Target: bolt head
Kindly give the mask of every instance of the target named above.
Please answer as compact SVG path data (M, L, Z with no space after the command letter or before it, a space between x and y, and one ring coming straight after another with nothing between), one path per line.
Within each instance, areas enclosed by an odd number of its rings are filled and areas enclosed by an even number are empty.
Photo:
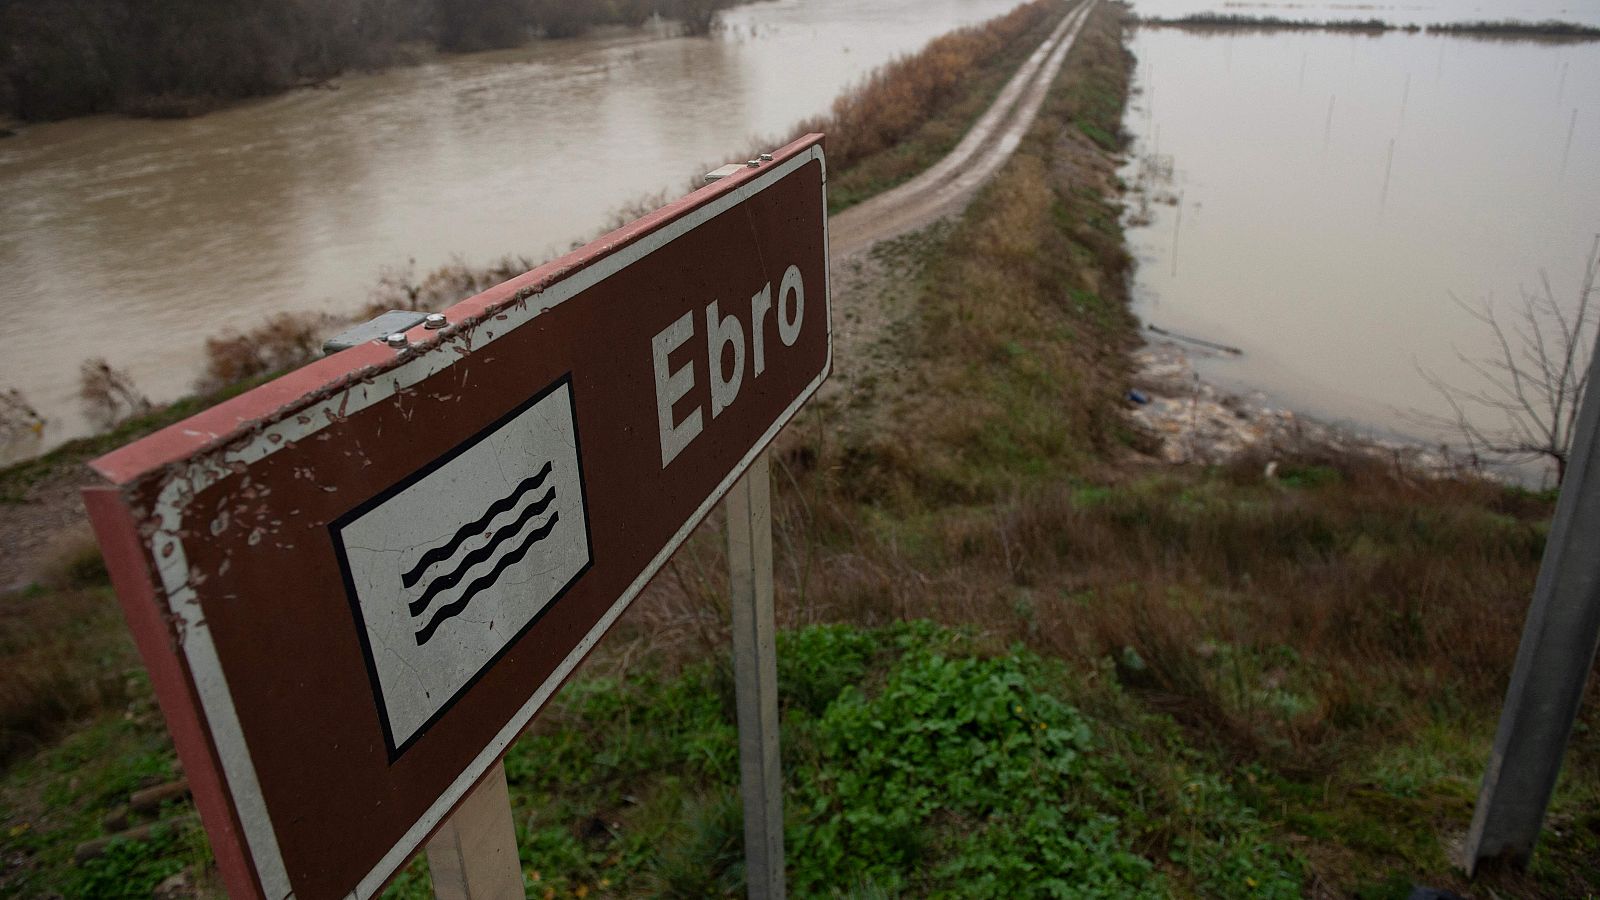
M439 329L444 327L448 324L448 320L444 315L437 313L433 313L426 316L425 320L425 328L432 330Z
M760 161L766 162L774 160L772 154L768 153L763 153L759 155Z
M750 168L754 168L759 167L760 161L756 159L752 159L747 161L746 166Z
M409 347L409 343L404 333L391 333L384 340L385 344L390 347L397 350L402 350Z

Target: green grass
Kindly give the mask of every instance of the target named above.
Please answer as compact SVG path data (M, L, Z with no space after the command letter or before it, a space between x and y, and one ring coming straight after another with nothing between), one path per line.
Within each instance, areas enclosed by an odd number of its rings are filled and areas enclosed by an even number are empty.
M826 896L841 888L868 895L1135 897L1174 892L1296 896L1304 875L1294 855L1226 780L1200 770L1201 757L1168 722L1135 713L1115 683L1090 684L1061 665L1017 647L994 649L968 633L911 621L875 630L828 625L781 633L779 649L789 883L796 896ZM651 674L573 683L506 760L530 895L572 896L582 892L703 897L741 894L735 741L727 676L717 663L702 662L667 680ZM1067 698L1086 691L1136 717L1137 731L1087 715ZM421 860L389 891L392 897L428 896ZM1144 780L1152 752L1177 756L1176 771L1154 786Z
M104 815L127 800L132 791L177 778L176 759L145 684L123 716L98 718L37 757L5 771L0 789L0 851L11 864L0 875L0 894L21 896L146 897L162 879L186 869L204 873L211 857L203 832L190 826L160 829L148 842L115 841L103 856L78 866L71 858L77 844L105 835ZM187 811L188 803L177 803L173 812Z

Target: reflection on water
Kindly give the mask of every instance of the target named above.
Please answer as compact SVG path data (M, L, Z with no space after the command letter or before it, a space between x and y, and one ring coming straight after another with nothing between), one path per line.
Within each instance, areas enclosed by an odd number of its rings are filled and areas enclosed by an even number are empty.
M713 39L678 38L647 31L537 44L518 50L446 58L426 65L342 79L338 90L302 90L177 123L100 117L33 127L0 143L0 304L13 337L0 365L0 388L17 387L50 419L49 442L82 432L75 394L77 365L87 356L105 356L158 400L184 393L197 373L204 338L227 328L248 328L280 310L348 310L360 305L382 268L415 259L420 272L459 256L480 264L507 254L546 256L601 226L608 212L643 194L686 188L695 173L824 109L844 86L895 55L913 51L937 34L1003 13L1019 0L773 0L731 10L725 32Z
M1137 259L1136 310L1146 322L1244 349L1244 356L1202 360L1202 373L1230 387L1261 390L1294 409L1434 439L1410 411L1447 414L1448 408L1417 371L1425 367L1452 384L1475 386L1474 374L1456 358L1456 349L1475 356L1494 352L1487 331L1451 302L1492 299L1510 308L1547 273L1558 299L1575 304L1583 265L1600 223L1600 46L1490 42L1394 33L1373 37L1308 32L1205 37L1168 29L1143 29L1133 39L1141 91L1126 117L1139 156L1159 160L1173 170L1167 191L1178 205L1151 204L1148 225L1129 231ZM1137 163L1123 173L1130 182L1139 176Z

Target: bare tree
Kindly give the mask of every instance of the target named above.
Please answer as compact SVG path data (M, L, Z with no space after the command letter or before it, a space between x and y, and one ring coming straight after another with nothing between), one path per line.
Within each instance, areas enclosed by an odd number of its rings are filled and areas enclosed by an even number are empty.
M1521 302L1513 317L1503 319L1489 300L1475 307L1452 295L1453 302L1489 328L1497 350L1492 355L1475 357L1457 351L1458 358L1479 376L1479 384L1469 387L1448 383L1429 370L1419 370L1452 408L1452 417L1427 417L1457 430L1475 457L1485 454L1513 463L1545 459L1554 465L1558 485L1565 474L1577 419L1587 383L1600 315L1593 307L1600 270L1600 234L1596 235L1586 264L1575 304L1567 308L1558 302L1547 274L1541 270L1538 291L1521 290Z

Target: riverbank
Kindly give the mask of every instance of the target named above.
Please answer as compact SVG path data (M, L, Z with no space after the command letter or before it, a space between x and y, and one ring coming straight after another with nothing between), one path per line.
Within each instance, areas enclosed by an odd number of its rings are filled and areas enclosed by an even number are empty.
M514 47L533 39L573 37L606 25L639 27L653 17L673 21L688 34L710 34L719 11L742 0L605 0L601 2L490 0L460 4L437 0L353 0L324 4L286 4L269 8L236 0L199 5L119 0L74 4L53 4L24 0L0 8L0 98L0 115L36 122L109 112L154 118L184 118L200 115L235 101L321 85L348 71L369 71L416 62L433 52L467 52Z
M1263 391L1231 392L1207 381L1195 370L1194 356L1213 356L1220 352L1182 343L1149 333L1145 345L1131 355L1135 370L1129 395L1130 418L1160 439L1159 457L1171 464L1232 465L1251 459L1276 468L1275 456L1293 457L1311 448L1340 455L1364 457L1393 466L1403 478L1492 478L1467 459L1451 455L1447 446L1429 446L1413 441L1357 434L1348 427L1336 426L1273 403Z
M1499 21L1469 21L1426 24L1397 24L1381 19L1306 20L1267 16L1209 13L1199 13L1181 17L1142 17L1137 21L1141 27L1172 28L1201 33L1233 32L1256 33L1283 31L1320 31L1374 35L1389 32L1399 32L1486 39L1542 41L1556 43L1593 41L1600 40L1600 28L1579 23L1552 20L1540 21L1503 20Z
M1594 705L1584 710L1533 871L1466 884L1450 865L1451 844L1466 828L1551 510L1547 499L1468 479L1413 481L1360 457L1309 449L1279 464L1166 465L1124 414L1141 332L1127 305L1130 270L1116 180L1120 127L1134 61L1122 44L1123 10L1101 3L1013 156L957 219L878 248L884 279L835 298L841 319L895 297L891 324L865 352L893 359L875 390L857 389L806 409L773 449L773 519L789 860L796 894L1030 896L1050 887L1102 896L1406 896L1414 884L1514 897L1580 896L1600 888L1600 728ZM700 529L507 759L526 886L532 896L723 896L742 890L722 536L715 521ZM139 785L177 776L158 716L135 670L70 732L8 768L0 780L0 852L20 862L0 885L26 893L103 885L205 887L205 851L188 825L73 867L71 845L104 832L103 816ZM76 606L53 593L45 609L107 608L109 591L89 572ZM396 896L425 896L425 863L417 862L391 888ZM29 662L73 657L67 636L33 643ZM98 658L94 671L128 674L126 650Z

